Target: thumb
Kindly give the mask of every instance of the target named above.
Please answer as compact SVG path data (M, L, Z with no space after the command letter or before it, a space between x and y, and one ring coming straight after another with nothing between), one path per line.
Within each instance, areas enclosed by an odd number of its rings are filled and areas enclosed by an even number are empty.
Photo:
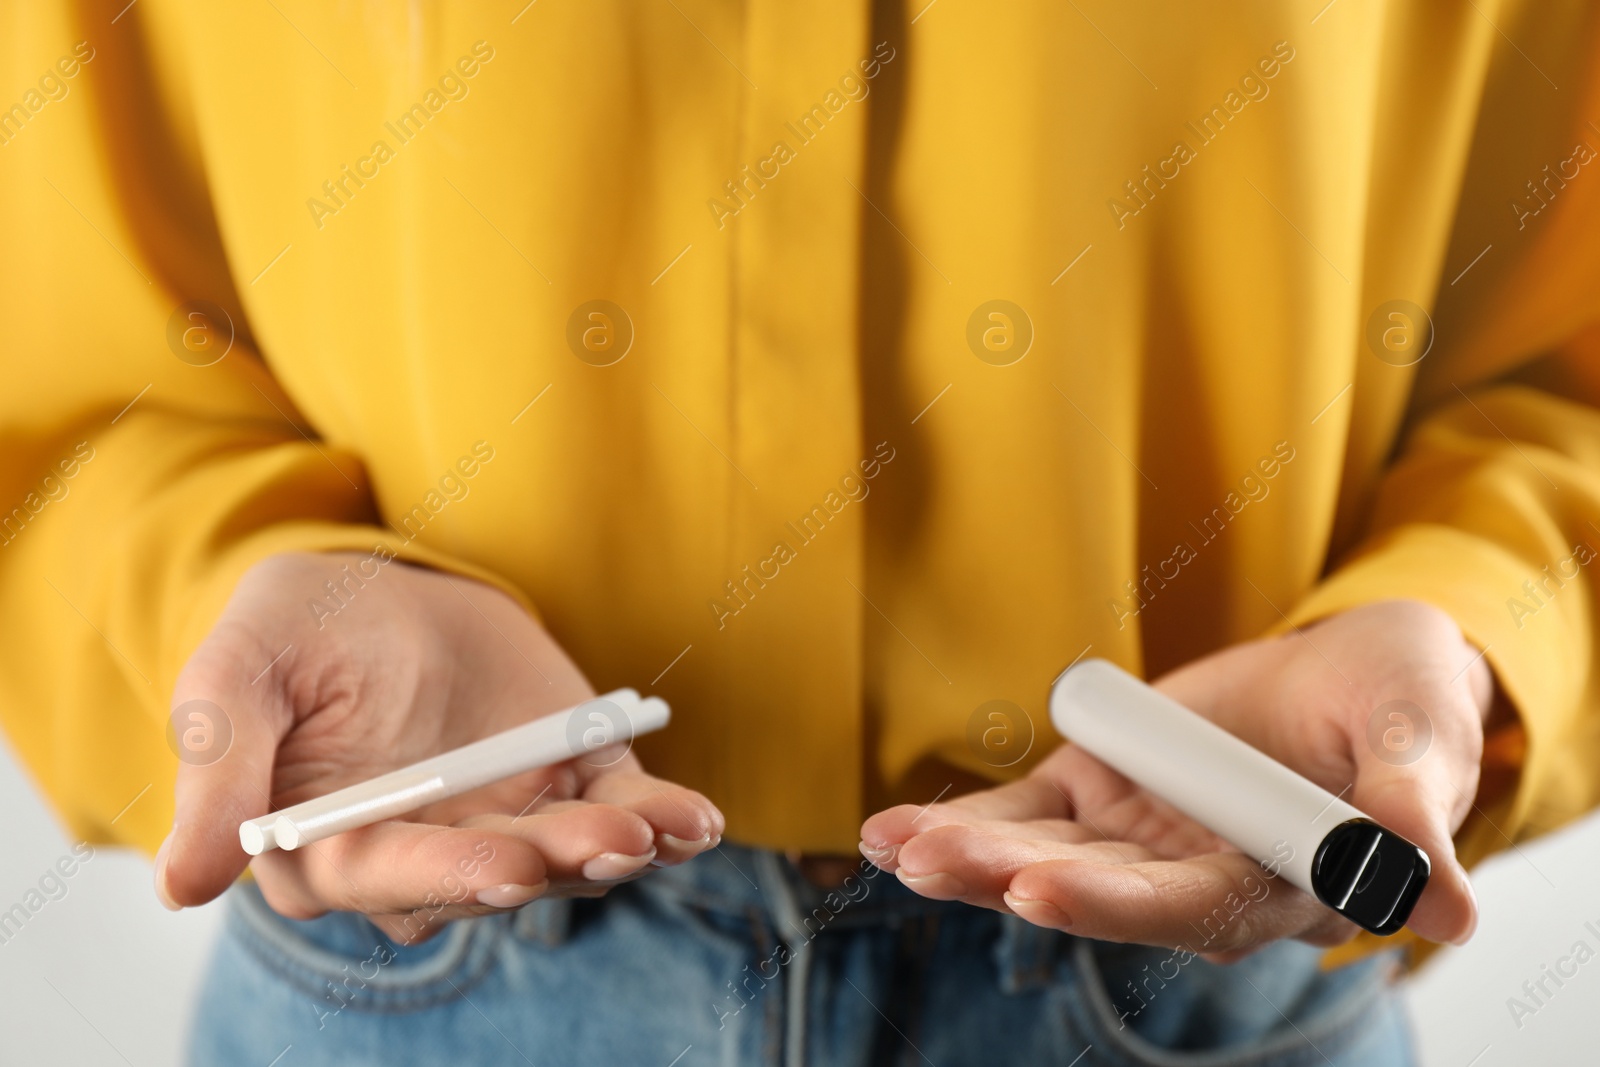
M1453 836L1458 812L1469 802L1476 789L1477 762L1464 767L1454 766L1436 737L1433 749L1398 756L1393 750L1375 751L1357 739L1357 777L1351 803L1374 819L1410 840L1427 854L1431 868L1429 880L1406 925L1418 935L1431 941L1461 944L1471 937L1477 925L1478 907L1467 871L1456 858ZM1466 789L1457 789L1457 778Z
M180 676L174 694L167 739L179 757L173 828L155 856L154 876L156 895L170 909L203 904L217 897L235 881L250 861L238 838L238 823L269 812L275 752L291 721L281 687L254 673L260 669L245 662L257 657L230 654L214 636L203 643Z

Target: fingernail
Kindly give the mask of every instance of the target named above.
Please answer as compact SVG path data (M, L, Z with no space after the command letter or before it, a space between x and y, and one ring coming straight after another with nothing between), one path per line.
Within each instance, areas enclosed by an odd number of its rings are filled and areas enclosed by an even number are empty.
M548 887L548 879L534 885L505 884L488 887L479 891L475 896L478 903L497 908L515 908L527 903L542 894Z
M1003 894L1003 900L1013 912L1027 921L1036 925L1055 928L1064 928L1071 925L1070 917L1063 911L1049 902L1039 899L1015 897L1009 891Z
M688 860L713 847L711 834L707 833L700 838L691 840L664 833L657 835L657 849L655 858L650 861L654 867L669 867Z
M922 875L910 875L902 869L895 874L902 883L920 895L928 898L942 900L953 900L965 897L968 889L963 882L952 875L944 872L933 872Z
M582 868L582 876L589 881L612 881L622 878L639 870L651 861L655 855L653 847L649 852L641 855L629 855L612 852L602 853L586 862Z
M169 833L159 848L154 858L154 888L159 901L167 910L176 912L182 910L182 906L173 901L167 886L167 861L173 834Z
M875 864L880 864L894 857L896 850L894 846L874 847L863 840L859 842L858 848L861 854Z
M697 839L685 839L669 834L663 833L657 836L659 841L676 851L690 851L699 852L711 847L711 835L708 833Z

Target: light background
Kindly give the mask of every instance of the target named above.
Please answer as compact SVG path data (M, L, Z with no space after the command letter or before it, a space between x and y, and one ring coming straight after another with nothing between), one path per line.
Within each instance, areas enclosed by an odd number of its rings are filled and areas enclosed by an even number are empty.
M68 881L67 895L49 903L0 949L0 1063L156 1066L176 1065L209 946L219 927L220 905L173 914L162 909L151 891L148 861L124 850L102 849ZM1600 951L1600 940L1583 927L1600 919L1600 818L1591 818L1555 835L1497 857L1475 872L1483 919L1472 946L1442 954L1408 986L1424 1067L1513 1067L1532 1063L1553 1066L1596 1062L1594 1020L1600 1005L1600 957L1590 961L1554 993L1538 1011L1515 1025L1506 1001L1581 940ZM12 907L72 846L7 749L0 745L0 807L11 819L0 855L0 912ZM281 1051L263 1050L261 1067ZM292 1049L279 1067L293 1067Z

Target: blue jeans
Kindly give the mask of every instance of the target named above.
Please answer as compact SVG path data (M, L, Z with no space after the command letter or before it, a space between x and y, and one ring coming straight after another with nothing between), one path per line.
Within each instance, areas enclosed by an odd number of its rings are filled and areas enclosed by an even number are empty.
M540 1067L752 1065L926 1065L954 1067L971 1064L1144 1065L1400 1067L1414 1063L1389 955L1324 972L1317 950L1297 943L1279 943L1234 966L1218 966L1164 950L1093 942L1046 930L983 909L921 899L865 863L839 890L818 890L778 854L727 844L680 867L657 871L598 900L539 901L514 913L452 924L431 942L398 949L362 917L341 912L303 923L276 916L249 883L232 889L229 919L203 986L190 1052L196 1065L536 1064Z

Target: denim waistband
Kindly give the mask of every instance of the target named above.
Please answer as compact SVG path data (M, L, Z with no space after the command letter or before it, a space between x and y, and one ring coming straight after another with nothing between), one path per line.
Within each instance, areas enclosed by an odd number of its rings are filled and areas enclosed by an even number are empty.
M856 990L884 1019L905 1022L925 979L936 990L928 1018L945 1017L954 1002L983 1004L980 1014L1012 1030L996 1036L998 1050L1017 1031L1019 1010L1034 1032L1093 1043L1102 1062L1122 1064L1310 1064L1356 1040L1382 988L1372 964L1321 974L1311 947L1286 943L1269 947L1233 969L1193 962L1169 990L1159 951L1089 942L984 908L918 898L891 876L863 864L835 888L813 886L779 853L727 844L678 867L657 870L598 899L545 899L506 913L452 923L430 942L399 950L362 916L343 913L298 922L276 915L249 882L230 892L229 960L245 989L283 989L284 1019L315 1007L318 1031L350 1007L362 1017L432 1011L471 997L473 1014L499 996L502 1006L535 989L542 1004L566 985L563 968L572 967L590 1002L626 972L669 976L654 988L668 1001L681 992L723 1021L758 1035L766 1062L792 1066L828 1057L829 1028L843 1018L833 997L852 972L873 994ZM1218 1052L1167 1054L1168 1029L1196 1021L1234 1027L1215 1039ZM1132 1010L1123 991L1143 990L1138 1010ZM1227 1002L1227 1013L1206 1006Z
M813 884L781 853L726 842L691 862L651 873L652 887L709 910L743 914L755 909L770 912L781 903L790 905L803 915L821 907L837 914L832 921L842 924L839 928L864 925L880 925L897 917L947 912L962 905L922 898L904 887L892 874L885 873L861 856L838 885L825 887Z
M784 1063L804 1064L811 954L807 950L815 940L870 928L894 928L910 920L943 918L952 921L988 920L997 924L994 959L1002 988L1010 994L1040 988L1052 981L1056 966L1077 938L1035 926L1013 916L985 913L959 901L935 901L917 895L863 857L837 886L813 885L783 854L727 842L685 864L654 871L639 886L640 891L665 895L696 908L761 921L770 938L791 948L793 975L786 988ZM540 900L521 909L513 919L513 930L519 935L555 946L569 933L574 901L567 899Z
M837 886L815 886L781 853L727 842L685 864L656 870L634 885L641 891L664 895L701 910L742 917L761 916L777 938L807 940L825 930L836 932L898 925L909 919L939 916L971 916L973 906L957 901L938 901L919 896L863 858ZM564 935L574 901L553 899L537 901L517 913L517 933L556 944ZM1040 939L1053 942L1067 936L1053 931L1040 931ZM1015 919L1017 925L1032 931L1040 929Z

